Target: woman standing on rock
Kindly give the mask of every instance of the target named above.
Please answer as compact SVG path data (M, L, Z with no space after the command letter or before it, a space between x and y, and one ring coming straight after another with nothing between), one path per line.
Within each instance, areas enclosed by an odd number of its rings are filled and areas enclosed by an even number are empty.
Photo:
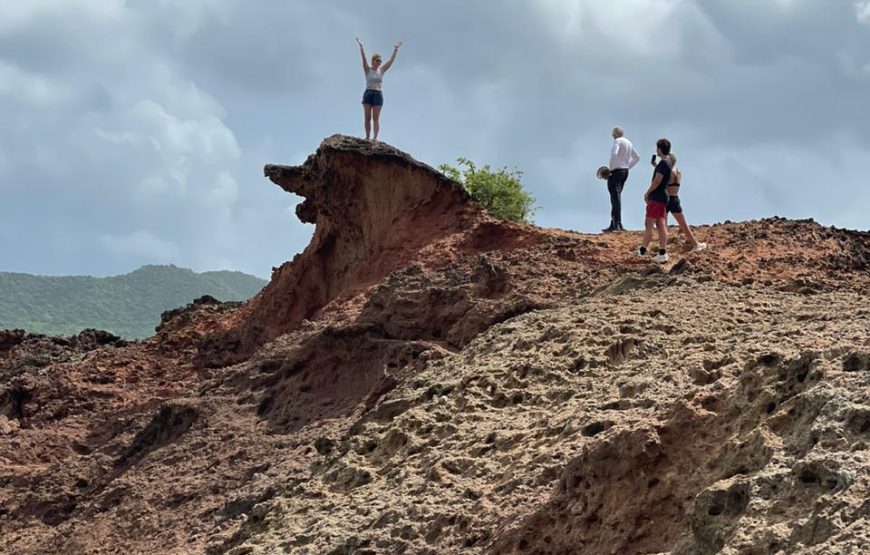
M706 249L708 244L697 241L691 229L688 225L684 216L679 197L679 189L681 185L682 175L680 170L676 168L677 158L674 153L670 153L666 159L669 163L672 169L672 174L667 189L668 199L667 208L667 212L673 215L678 224L681 231L691 247L690 250L698 252Z
M379 117L383 105L382 82L384 73L391 67L402 44L396 41L391 57L385 64L381 65L382 59L380 54L375 53L372 57L371 66L367 61L363 45L359 38L356 38L360 51L366 82L366 89L364 93L362 102L364 110L364 123L367 140L370 140L372 119L374 126L374 134L373 139L377 142L379 131Z

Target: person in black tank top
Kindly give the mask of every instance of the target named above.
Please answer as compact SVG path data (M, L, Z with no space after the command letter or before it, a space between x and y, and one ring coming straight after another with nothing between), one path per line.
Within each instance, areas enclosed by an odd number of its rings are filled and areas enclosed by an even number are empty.
M676 154L672 153L666 158L672 169L671 178L667 188L668 198L667 211L673 215L683 235L687 241L692 251L702 251L707 248L707 244L702 242L698 242L686 221L679 197L679 189L682 179L682 175L680 170L676 168L677 159Z

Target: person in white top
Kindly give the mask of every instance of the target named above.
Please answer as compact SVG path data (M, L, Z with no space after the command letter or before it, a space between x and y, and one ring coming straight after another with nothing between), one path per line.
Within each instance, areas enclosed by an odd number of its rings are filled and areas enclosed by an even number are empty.
M391 57L385 64L381 65L382 60L380 54L375 53L372 57L371 66L367 61L363 45L359 38L355 38L360 50L366 82L366 89L364 93L362 102L364 110L364 124L366 136L366 141L370 139L372 123L374 124L374 140L377 141L379 132L379 118L383 105L382 81L384 73L392 66L402 42L396 42Z
M601 231L606 233L616 231L624 231L621 219L621 193L629 175L629 170L637 164L640 158L633 144L624 135L623 129L616 125L612 130L612 136L614 140L611 151L609 166L610 171L607 181L608 191L610 195L611 207L611 218L610 225Z

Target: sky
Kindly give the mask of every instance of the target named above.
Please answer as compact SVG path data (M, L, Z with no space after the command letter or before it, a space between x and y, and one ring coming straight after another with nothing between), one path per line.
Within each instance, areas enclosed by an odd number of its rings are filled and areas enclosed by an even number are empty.
M611 126L620 124L643 156L623 191L623 222L628 228L642 228L643 193L653 172L647 163L658 138L669 137L684 174L681 198L691 224L769 217L813 218L823 224L856 229L870 228L870 0L240 0L0 0L0 270L55 275L72 274L111 275L128 272L143 264L174 264L200 271L231 268L264 277L307 245L314 228L297 221L292 210L300 201L262 177L265 163L300 164L330 134L363 134L361 98L365 83L355 37L387 58L395 40L405 43L385 79L381 139L434 166L466 156L479 164L522 169L524 186L537 198L534 220L537 225L595 233L610 222L606 185L594 177L595 168L608 162Z

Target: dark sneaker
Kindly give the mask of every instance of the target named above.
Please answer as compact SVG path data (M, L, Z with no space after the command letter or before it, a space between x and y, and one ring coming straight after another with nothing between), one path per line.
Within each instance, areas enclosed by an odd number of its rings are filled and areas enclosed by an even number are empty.
M614 226L615 225L610 225L609 227L602 229L603 234L604 233L608 233L618 231L618 227Z

